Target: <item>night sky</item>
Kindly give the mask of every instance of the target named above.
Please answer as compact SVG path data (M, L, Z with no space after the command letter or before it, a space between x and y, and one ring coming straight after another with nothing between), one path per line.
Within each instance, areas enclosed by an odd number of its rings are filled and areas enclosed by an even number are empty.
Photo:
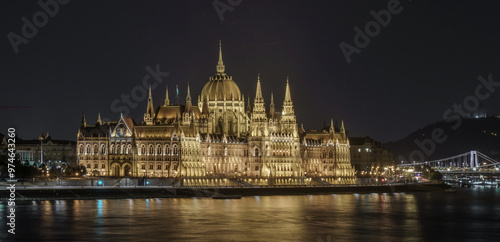
M476 77L492 75L493 81L499 80L500 1L402 0L389 22L370 38L370 42L351 55L349 64L340 47L342 41L354 47L355 26L365 32L365 26L375 19L370 13L388 9L389 0L373 1L269 1L229 1L219 0L219 7L230 6L232 11L224 11L222 21L212 1L72 1L59 7L58 11L43 24L42 7L35 1L2 0L0 19L2 38L0 42L1 63L0 68L0 132L5 134L8 127L16 127L18 136L25 139L37 138L41 132L50 132L53 138L75 140L83 112L89 124L95 123L99 111L104 120L116 120L120 117L121 95L132 95L134 89L139 95L144 78L149 76L147 66L169 74L152 90L155 106L163 103L167 83L171 102L175 102L175 85L179 85L181 102L185 100L187 85L189 81L194 102L209 77L215 73L218 56L218 41L222 40L223 56L227 74L232 76L243 94L255 97L256 76L259 72L267 110L269 106L270 92L274 92L275 104L281 109L285 92L286 76L290 78L291 92L298 121L307 129L322 129L324 121L343 119L350 136L369 136L385 142L400 139L419 128L442 119L445 111L473 94L480 83ZM490 96L481 102L475 113L499 113L500 93L493 91ZM142 122L148 99L143 97L130 112L136 122ZM30 36L23 37L23 16L32 23L34 15L40 17L36 35L28 30L24 32ZM17 35L17 54L8 37ZM152 77L149 82L159 83Z

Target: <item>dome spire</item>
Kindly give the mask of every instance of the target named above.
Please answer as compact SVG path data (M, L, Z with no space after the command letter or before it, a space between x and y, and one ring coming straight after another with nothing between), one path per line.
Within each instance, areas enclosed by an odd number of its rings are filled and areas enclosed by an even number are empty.
M225 73L225 68L222 58L222 53L221 40L219 40L219 58L217 66L217 73Z

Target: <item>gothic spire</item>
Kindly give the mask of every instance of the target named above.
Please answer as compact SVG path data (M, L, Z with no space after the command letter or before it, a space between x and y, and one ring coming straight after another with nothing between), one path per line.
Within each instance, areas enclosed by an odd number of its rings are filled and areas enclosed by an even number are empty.
M154 115L154 111L153 100L151 90L151 86L149 86L149 95L148 99L147 112L145 112L151 115L151 117L152 119Z
M270 112L271 118L274 118L275 112L275 107L274 103L273 92L271 92L271 96L270 107Z
M251 112L250 97L250 95L248 95L247 100L247 112Z
M98 114L97 124L102 125L101 116L100 115L100 111Z
M187 93L186 102L191 102L190 90L189 83L188 81Z
M168 84L166 87L166 92L165 101L164 105L167 106L169 106L170 105L168 93Z
M217 73L220 73L221 74L225 72L225 67L222 59L222 55L221 40L219 42L219 58L218 63L216 69L217 69Z
M263 99L261 88L260 79L260 74L258 74L257 86L256 90L256 94L255 99L256 101L259 100Z
M84 127L86 127L86 122L85 115L83 112L82 117L81 125Z
M346 134L345 133L344 123L342 119L341 125L341 129L340 130L342 134Z
M190 91L189 82L188 84L187 90L186 103L186 111L189 112L191 111L192 102L191 101Z
M332 117L330 127L330 132L333 133L335 132L334 124L333 119Z
M288 75L287 77L287 81L286 88L285 99L284 101L286 102L290 102L291 105L292 101L290 93L289 80Z

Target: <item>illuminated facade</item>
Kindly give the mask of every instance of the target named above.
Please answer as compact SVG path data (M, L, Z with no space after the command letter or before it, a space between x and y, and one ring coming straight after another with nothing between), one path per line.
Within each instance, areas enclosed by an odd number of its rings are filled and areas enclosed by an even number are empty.
M338 183L348 183L354 176L354 170L351 165L349 143L343 124L340 129L335 128L332 121L330 128L321 132L307 132L297 125L288 78L286 82L285 95L281 112L276 110L272 93L268 110L266 109L261 87L260 77L257 77L256 92L251 109L249 99L245 108L245 99L236 83L225 72L221 48L219 48L219 59L215 75L209 78L197 100L197 105L193 105L190 90L188 85L185 105L171 105L168 95L168 87L164 102L155 109L150 89L148 102L142 123L138 124L132 118L122 116L119 121L103 123L99 118L95 125L87 125L84 116L77 137L79 165L87 168L87 175L151 177L194 178L252 178L256 179L279 178L302 180L313 177L329 179Z

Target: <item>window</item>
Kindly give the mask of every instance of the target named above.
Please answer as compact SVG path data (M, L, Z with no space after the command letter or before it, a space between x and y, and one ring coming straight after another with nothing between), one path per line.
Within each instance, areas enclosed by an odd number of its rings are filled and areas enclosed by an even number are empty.
M103 155L107 153L105 152L106 150L104 145L101 145L101 154L103 154Z
M170 151L169 152L169 147L167 144L165 147L165 154L168 155Z
M173 168L173 170L177 170L177 164L175 164Z
M94 164L94 169L97 169L98 168L98 164Z
M102 163L101 168L104 169L106 168L104 163L103 165Z
M258 148L255 148L255 156L259 156L259 152Z
M142 164L141 169L144 170L145 170L145 164Z
M255 170L258 171L259 170L259 166L257 166L259 165L255 166Z
M169 164L165 165L165 170L169 170L169 165L167 165Z
M157 166L157 170L161 170L161 164L158 164Z
M115 154L119 154L119 146L118 143L115 147Z
M84 152L84 150L83 145L80 145L80 154L83 154Z
M90 155L91 154L91 150L90 145L87 145L86 148L86 154Z
M141 148L141 155L145 155L146 154L146 150L144 145L142 145Z
M154 152L153 147L151 144L149 147L149 155L153 155Z
M131 145L128 145L126 150L126 154L130 154L131 152Z
M177 155L178 153L178 148L175 144L173 147L173 155Z
M150 170L154 169L153 168L153 164L150 164L149 167Z
M94 145L94 154L98 154L98 146L96 145Z
M91 168L91 164L87 164L87 168L91 169L89 168Z
M161 147L159 144L157 147L157 155L161 155L162 154Z

